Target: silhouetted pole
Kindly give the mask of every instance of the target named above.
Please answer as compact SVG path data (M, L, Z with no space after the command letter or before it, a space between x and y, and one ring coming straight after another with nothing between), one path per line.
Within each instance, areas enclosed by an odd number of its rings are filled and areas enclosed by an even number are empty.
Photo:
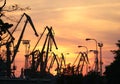
M98 45L100 48L100 74L102 77L102 63L103 65L102 58L102 51L103 43L101 42L102 43L98 43Z
M96 45L96 50L95 55L96 53L95 65L95 71L98 72L99 68L98 55L98 50L97 45L98 43L96 39L86 38L86 41L93 40L95 41Z

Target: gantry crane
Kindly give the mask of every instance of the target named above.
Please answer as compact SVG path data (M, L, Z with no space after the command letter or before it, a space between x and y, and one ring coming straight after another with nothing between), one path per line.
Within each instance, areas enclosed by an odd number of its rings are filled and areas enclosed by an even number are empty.
M55 41L53 33L53 31L52 27L48 28L50 27L46 26L43 32L37 42L34 48L33 47L33 51L29 54L32 55L32 63L31 70L33 71L29 71L33 74L36 74L37 76L37 72L39 74L40 73L44 75L46 72L47 64L48 60L48 56L49 52L52 52L52 43L54 43L56 49L58 49L58 48ZM46 37L41 51L37 50L35 50L35 49L43 36L43 34L44 34L47 29L48 31L47 36ZM40 70L39 68L40 72L39 73L38 69L40 66Z
M16 55L18 51L18 49L22 40L24 32L28 22L29 22L31 26L34 31L36 36L38 36L37 32L31 19L30 16L28 16L25 12L21 17L18 23L15 28L16 29L21 21L24 15L25 17L26 15L26 20L23 28L20 36L14 50L13 58L11 62L13 62Z
M11 33L10 32L10 36L7 41L4 45L6 45L6 50L7 48L6 52L7 50L6 60L7 72L7 76L10 77L11 77L11 72L12 74L11 69L11 64L13 63L19 48L21 42L24 34L24 32L28 22L29 22L31 26L34 31L36 36L38 36L37 32L31 19L30 16L25 13L21 16L21 17L14 29ZM23 28L17 43L14 48L14 41L13 36L12 37L11 34L12 36L13 34L17 28L23 17L24 15L26 18L26 20ZM11 51L10 47L11 49L11 43L13 43L13 51ZM9 33L9 32L8 31L8 33ZM9 40L10 40L10 41L9 42ZM12 53L13 53L13 54L12 55Z
M58 56L53 52L51 53L53 54L49 67L48 68L48 72L50 72L50 69L54 67L53 66L56 60L57 66L56 70L58 75L60 74L60 72L59 60Z
M66 68L66 63L65 58L63 53L61 53L60 66L60 68L64 68L62 67Z
M60 74L64 74L66 67L66 61L63 53L61 53L60 64L59 62L60 68Z
M85 63L88 64L89 64L89 62L88 58L87 53L83 52L79 52L79 53L73 64L74 67L77 60L78 60L77 66L73 69L76 69L74 70L74 74L82 74L83 68ZM79 61L78 59L79 57Z
M64 70L66 67L66 63L63 53L61 53L61 57L57 57L59 56L57 55L53 52L51 53L53 54L49 67L48 68L48 72L50 72L50 69L53 68L53 64L54 64L56 60L57 68L54 70L57 71L57 75L59 76L63 74L64 74Z
M47 63L48 57L49 50L50 51L52 51L52 42L53 42L57 50L59 48L57 46L54 38L53 31L52 27L49 28L48 25L46 28L48 29L48 33L45 40L42 50L40 54L40 63L41 61L40 68L41 72L43 72L43 74L46 70ZM43 55L46 44L47 42L47 44L46 54L45 59L43 63Z

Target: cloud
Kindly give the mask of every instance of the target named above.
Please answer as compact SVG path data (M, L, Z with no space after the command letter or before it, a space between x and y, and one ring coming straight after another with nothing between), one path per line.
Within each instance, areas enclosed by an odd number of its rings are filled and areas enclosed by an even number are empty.
M119 18L120 14L120 11L119 13L120 9L119 10L120 6L120 2L114 4L112 3L108 3L96 5L90 6L87 8L88 12L87 10L88 15L87 13L88 18L90 18L100 20L105 20L115 22L119 22L120 20L120 16Z

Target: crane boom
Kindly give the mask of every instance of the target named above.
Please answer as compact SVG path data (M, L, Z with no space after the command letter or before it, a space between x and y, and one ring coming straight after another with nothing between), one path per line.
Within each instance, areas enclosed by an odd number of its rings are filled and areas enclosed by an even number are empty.
M24 13L27 18L27 19L29 22L34 31L36 36L38 36L37 32L32 21L30 16L25 13Z
M45 28L37 42L35 46L32 51L33 53L34 51L41 39L46 29L47 28Z

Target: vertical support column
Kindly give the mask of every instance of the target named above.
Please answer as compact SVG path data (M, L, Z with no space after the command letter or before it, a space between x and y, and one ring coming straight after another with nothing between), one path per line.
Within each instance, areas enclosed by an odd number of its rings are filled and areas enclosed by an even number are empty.
M102 77L102 63L103 65L102 58L102 51L103 43L101 42L102 43L98 43L98 45L100 49L100 74Z
M9 41L6 45L7 51L7 58L6 56L7 60L6 64L7 68L7 76L10 77L11 77L11 59L10 55L11 55L10 47L10 43Z
M29 67L29 59L28 61L29 57L28 54L29 54L30 42L30 40L22 40L24 45L25 45L25 69L28 69Z

